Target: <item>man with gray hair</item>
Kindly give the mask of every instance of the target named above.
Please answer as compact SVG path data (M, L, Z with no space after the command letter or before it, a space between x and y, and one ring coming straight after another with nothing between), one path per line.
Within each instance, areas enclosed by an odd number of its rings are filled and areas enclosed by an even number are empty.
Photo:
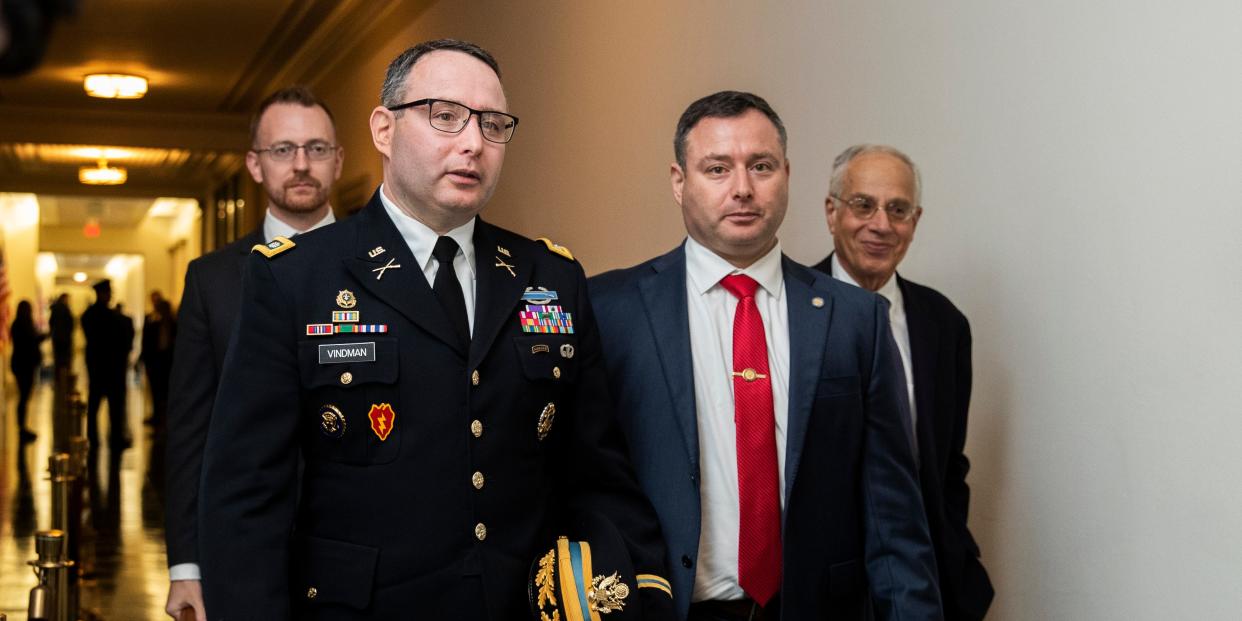
M360 213L332 227L255 247L247 266L241 307L213 411L203 467L199 523L204 595L212 619L448 619L474 621L526 618L554 592L552 575L576 582L580 596L550 602L577 606L575 618L596 618L604 605L624 618L671 619L672 606L658 521L635 479L608 396L596 325L586 295L585 274L568 249L546 240L533 241L479 219L493 192L518 121L509 111L496 60L476 44L440 39L413 46L392 61L370 124L374 147L382 154L383 183ZM602 544L590 549L556 535L602 543L584 530L594 520L609 522L630 563L608 564ZM551 547L570 549L555 568ZM539 588L527 591L535 559Z
M964 453L971 385L971 335L967 319L945 296L930 288L904 279L895 272L910 245L921 214L921 175L909 156L890 146L862 144L846 149L835 159L825 211L836 251L814 267L837 279L878 293L889 301L890 324L902 361L914 425L923 499L937 559L945 618L949 620L982 619L990 604L994 591L979 559L980 551L967 527L969 489L965 481L970 464Z

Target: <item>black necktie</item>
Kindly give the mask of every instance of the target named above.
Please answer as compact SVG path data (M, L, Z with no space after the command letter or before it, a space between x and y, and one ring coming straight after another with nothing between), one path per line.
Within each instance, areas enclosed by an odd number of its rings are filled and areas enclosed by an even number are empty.
M460 342L467 350L470 340L467 311L461 286L454 269L453 262L459 248L456 242L450 237L440 235L433 249L432 253L439 265L433 284L433 290L457 334Z

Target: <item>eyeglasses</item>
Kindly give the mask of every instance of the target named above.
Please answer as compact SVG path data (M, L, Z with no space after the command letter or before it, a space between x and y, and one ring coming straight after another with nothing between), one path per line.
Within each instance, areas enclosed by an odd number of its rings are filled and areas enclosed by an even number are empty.
M879 205L874 199L864 196L856 196L848 200L832 194L830 198L847 206L854 215L860 219L865 220L870 219L878 211ZM885 204L884 209L890 221L897 222L906 222L914 216L918 208L903 200L895 200Z
M335 155L337 147L324 141L313 141L300 145L289 142L283 142L277 143L266 149L251 149L256 153L267 153L272 160L278 162L288 162L294 159L299 148L304 150L308 159L314 161L326 161Z
M487 141L504 144L511 140L518 122L517 117L502 112L476 110L456 102L445 100L427 98L388 107L389 111L397 111L422 105L428 105L428 119L431 127L440 131L456 134L461 132L467 125L472 115L477 115L482 135Z

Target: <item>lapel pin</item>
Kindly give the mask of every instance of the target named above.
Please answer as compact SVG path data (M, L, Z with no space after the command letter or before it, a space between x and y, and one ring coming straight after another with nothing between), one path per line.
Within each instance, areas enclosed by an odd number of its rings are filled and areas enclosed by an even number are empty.
M813 307L820 308L826 304L823 298L818 296L811 299L811 303Z
M506 263L499 256L495 257L497 262L494 267L502 267L506 268L512 277L516 277L516 274L514 270L514 266Z
M497 246L497 251L501 254L507 257L511 257L511 255L509 251L505 248L500 246Z
M368 256L371 258L374 258L385 252L385 250L382 246L378 246L368 252Z
M401 268L401 265L395 263L395 257L388 260L386 265L370 270L373 272L378 272L376 280L380 280L384 274L386 270L391 269L397 269Z

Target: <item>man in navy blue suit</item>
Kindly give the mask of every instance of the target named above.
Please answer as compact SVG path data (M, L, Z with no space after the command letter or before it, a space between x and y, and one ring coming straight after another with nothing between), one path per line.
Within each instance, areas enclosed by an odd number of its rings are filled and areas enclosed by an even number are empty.
M903 278L895 272L911 242L922 211L920 179L916 165L905 153L887 145L861 145L846 148L835 160L825 208L836 251L814 267L840 280L878 293L890 302L890 323L901 356L917 441L920 477L929 526L935 548L946 620L965 621L983 618L993 597L993 588L979 558L980 552L967 526L970 491L965 479L970 465L964 452L972 378L970 329L967 319L942 293Z
M871 609L879 619L940 619L941 613L934 556L920 497L904 378L889 326L887 302L872 293L839 282L783 257L776 233L787 208L789 171L784 125L769 105L754 94L726 91L691 103L678 123L671 177L674 198L681 208L689 238L671 252L634 267L597 276L590 281L590 297L597 314L610 383L640 482L655 506L667 542L674 599L681 617L692 620L867 619Z

